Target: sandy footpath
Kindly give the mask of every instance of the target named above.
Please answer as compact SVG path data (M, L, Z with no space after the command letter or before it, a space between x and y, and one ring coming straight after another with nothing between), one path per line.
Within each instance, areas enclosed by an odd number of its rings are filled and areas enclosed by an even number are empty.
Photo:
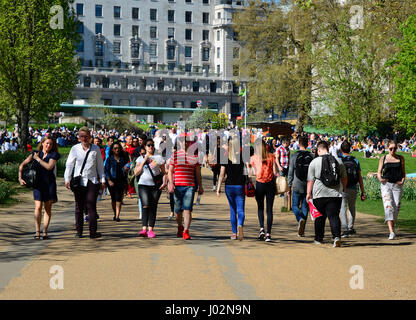
M377 217L361 214L356 215L356 236L344 239L341 248L333 248L328 220L325 243L320 246L313 244L313 223L308 219L305 238L297 238L296 229L297 224L292 212L281 213L282 199L276 196L274 211L273 242L267 243L256 239L258 230L257 207L254 197L246 200L245 238L242 242L230 240L229 206L224 192L218 200L212 189L210 170L203 168L205 193L199 206L194 207L194 217L191 228L191 242L176 238L176 221L168 221L169 205L165 192L161 198L155 232L158 236L153 239L145 239L136 237L140 227L136 195L132 199L126 198L119 223L113 221L109 195L98 204L99 230L104 236L94 241L87 237L75 239L73 203L70 192L64 189L60 180L58 194L59 202L54 205L49 241L34 241L33 204L31 192L20 196L21 202L11 207L0 208L0 220L2 227L0 233L0 299L187 299L200 300L225 299L416 299L416 276L413 270L416 263L416 235L398 231L399 237L393 241L389 241L387 227L377 221ZM52 289L50 283L55 274L49 273L52 266L63 267L63 289ZM362 271L361 282L354 281L359 275L356 270ZM354 284L363 284L363 288L354 288ZM88 236L88 225L83 232Z

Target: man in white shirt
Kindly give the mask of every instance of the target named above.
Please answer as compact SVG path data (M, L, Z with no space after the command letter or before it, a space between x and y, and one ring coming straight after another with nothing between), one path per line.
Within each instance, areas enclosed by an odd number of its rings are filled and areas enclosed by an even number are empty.
M104 189L105 185L104 167L101 152L99 147L90 143L91 139L90 131L86 126L79 129L78 137L80 142L71 148L66 164L66 168L64 176L66 188L70 190L70 182L73 169L74 169L74 177L79 177L85 157L89 151L88 157L82 172L81 187L75 190L73 190L76 204L75 209L75 218L77 233L76 237L82 238L84 218L83 215L83 210L86 204L87 211L89 218L89 224L90 238L98 238L102 236L97 231L97 225L96 206L99 189Z

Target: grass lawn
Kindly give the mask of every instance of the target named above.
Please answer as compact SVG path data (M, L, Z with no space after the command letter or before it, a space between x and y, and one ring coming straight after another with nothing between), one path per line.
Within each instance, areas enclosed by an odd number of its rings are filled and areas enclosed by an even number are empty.
M398 218L397 226L401 229L405 231L412 232L416 232L416 218L415 201L404 201L404 199L401 203L401 207ZM357 199L357 203L356 210L359 212L374 215L380 217L377 221L384 223L384 210L382 200L367 200L363 202Z
M377 172L378 168L379 159L368 159L363 157L363 152L353 152L352 155L358 159L360 163L361 168L363 177L367 175L368 172ZM416 158L412 158L410 153L398 152L398 154L404 156L405 160L406 175L407 174L416 172ZM385 156L383 155L378 155L381 156Z

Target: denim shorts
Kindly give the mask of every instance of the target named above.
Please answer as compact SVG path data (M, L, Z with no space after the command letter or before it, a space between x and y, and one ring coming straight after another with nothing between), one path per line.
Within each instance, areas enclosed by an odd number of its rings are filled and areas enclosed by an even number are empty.
M178 213L184 210L188 210L192 211L194 198L195 190L193 186L175 186L174 193L175 207L174 205L175 211L175 213Z

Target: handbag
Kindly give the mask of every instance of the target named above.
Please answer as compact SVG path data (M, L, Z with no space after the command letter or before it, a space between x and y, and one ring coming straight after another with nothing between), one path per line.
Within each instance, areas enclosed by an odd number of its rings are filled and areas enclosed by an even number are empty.
M34 185L36 181L37 177L36 165L36 161L34 160L33 160L30 162L23 168L22 173L22 178L25 182L26 183L26 187L32 188Z
M164 173L163 175L162 171L159 175L155 176L154 175L148 164L147 163L145 164L148 168L148 170L149 170L155 184L155 185L157 188L158 189L162 186L163 182Z
M281 194L286 192L290 190L289 189L288 183L286 177L280 176L276 178L276 195Z
M78 190L82 187L82 173L84 168L89 154L91 150L91 147L90 147L84 159L81 169L80 174L77 176L72 178L70 182L70 189L74 192Z
M254 197L255 195L255 187L251 180L246 176L245 193L246 196L249 197Z

